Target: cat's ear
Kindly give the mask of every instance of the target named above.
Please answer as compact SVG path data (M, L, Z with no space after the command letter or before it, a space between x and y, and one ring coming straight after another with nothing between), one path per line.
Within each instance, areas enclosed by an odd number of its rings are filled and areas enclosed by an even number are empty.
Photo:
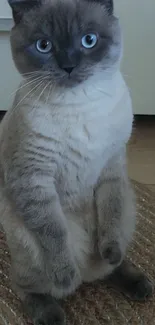
M110 14L112 15L114 10L114 4L113 0L101 0L105 5L105 6Z
M114 5L113 0L88 0L90 1L103 4L107 10L110 15L112 15L114 10Z
M12 9L13 16L15 23L19 23L20 22L22 18L24 13L32 9L32 8L41 4L41 0L8 0L8 2L10 6Z

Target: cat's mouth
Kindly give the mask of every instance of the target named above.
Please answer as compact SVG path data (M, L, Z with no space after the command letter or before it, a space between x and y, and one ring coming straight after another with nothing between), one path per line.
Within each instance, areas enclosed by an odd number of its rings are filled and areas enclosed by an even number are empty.
M71 74L65 74L61 79L60 81L59 79L59 83L61 86L70 87L74 87L79 84L83 82L85 79L86 81L86 76L82 76L70 73Z

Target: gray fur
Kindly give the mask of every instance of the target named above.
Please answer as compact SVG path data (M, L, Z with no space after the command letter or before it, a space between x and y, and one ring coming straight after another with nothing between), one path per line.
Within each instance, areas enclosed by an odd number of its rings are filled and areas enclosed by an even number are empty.
M127 175L125 159L126 154L125 149L120 155L116 156L108 163L108 167L103 169L95 194L98 214L98 227L98 236L99 252L103 258L109 258L111 260L111 264L115 264L115 260L119 264L120 264L124 255L126 247L126 241L128 237L130 241L133 229L133 221L131 218L131 224L130 221L131 215L135 215L133 203L133 195L130 188L129 181ZM126 234L124 231L124 224L128 225L128 229L126 229ZM124 233L122 237L122 235L122 229Z
M14 288L23 300L36 324L61 324L64 320L63 313L55 300L74 292L77 287L84 282L104 278L115 270L121 264L134 230L135 222L135 204L127 173L125 147L131 133L132 125L132 113L130 97L127 88L119 71L119 64L121 53L121 41L119 24L107 7L107 1L75 1L70 0L42 1L30 9L30 1L17 0L9 1L12 7L16 24L12 32L11 39L13 56L17 67L25 79L18 91L12 109L6 114L0 129L0 183L1 221L5 231L12 258L12 280ZM98 46L89 52L82 50L79 63L70 76L57 65L58 54L68 48L68 36L72 35L71 40L72 49L79 51L76 40L88 31L87 27L91 24L101 37ZM42 56L39 65L34 48L35 40L46 36L52 39L54 50L45 60Z
M54 83L67 87L73 86L89 78L94 72L97 62L102 62L99 68L105 70L106 68L115 64L120 56L120 28L117 19L108 13L106 6L95 1L87 1L83 0L79 1L53 1L45 0L44 5L40 5L40 1L33 1L34 6L28 6L29 10L24 12L23 17L13 30L11 36L11 42L14 61L20 73L24 74L34 71L38 71L36 77L46 73L46 78ZM81 38L88 32L95 32L100 35L97 46L90 50L81 47ZM43 38L51 40L53 48L51 52L45 55L40 53L36 50L35 41ZM75 66L70 78L66 72L58 66L67 65ZM26 1L18 1L18 12L20 12L21 3ZM13 5L14 11L17 6ZM25 2L30 4L30 1Z

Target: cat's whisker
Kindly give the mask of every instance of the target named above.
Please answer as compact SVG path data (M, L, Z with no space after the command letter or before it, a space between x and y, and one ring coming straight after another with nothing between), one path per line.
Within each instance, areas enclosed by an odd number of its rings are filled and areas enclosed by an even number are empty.
M34 79L30 81L29 81L16 89L16 91L12 92L11 95L12 96L16 94L17 92L18 91L27 86L36 82L36 81L40 81L38 80L42 78L41 76L39 77Z
M100 88L93 86L95 89L102 93L111 98L113 96L111 94L107 92Z
M128 78L132 79L131 78L133 77L127 74L122 73L123 77Z
M123 70L122 73L123 77L128 78L130 78L131 80L132 76L131 75L124 73L123 74ZM108 71L108 69L104 71L105 74L110 75L112 74L110 73L112 72Z
M83 92L87 98L91 101L91 98L89 98L87 93L85 89L83 87Z
M47 77L47 78L51 75L48 73L41 73L37 72L39 73L33 74L31 76L27 76L23 79L25 80L34 79L32 78L43 77L41 78Z
M32 79L32 81L37 79L38 78L45 78L45 77L49 78L50 74L46 72L47 73L43 73L38 71L39 72L34 73L34 72L30 74L29 73L24 77L26 78L22 78L27 81L31 81Z
M27 95L29 95L37 88L43 83L43 79L40 83L39 81L39 84L35 85L24 97L20 100L14 108L15 110L24 100L25 99L29 96Z
M47 82L45 86L39 95L36 101L37 103L39 101L41 97L44 93L48 86L50 85L51 81L49 82Z
M24 78L24 80L29 81L27 80L32 80L38 77L43 77L41 75L37 74L33 75L32 75L28 77Z
M38 74L42 74L46 73L46 72L38 70L34 71L25 73L22 74L22 76L32 75L35 74L33 75Z
M33 74L38 74L44 76L50 75L50 72L48 71L37 71Z
M46 104L48 104L51 92L52 86L52 82L50 80L49 87L49 92L46 100Z

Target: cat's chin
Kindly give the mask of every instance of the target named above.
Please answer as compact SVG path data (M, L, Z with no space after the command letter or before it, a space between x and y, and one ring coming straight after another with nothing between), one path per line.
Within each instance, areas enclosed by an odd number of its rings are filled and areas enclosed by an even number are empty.
M80 77L69 75L64 78L58 81L57 83L60 87L73 88L79 85L80 84L81 84L88 78L84 77Z

